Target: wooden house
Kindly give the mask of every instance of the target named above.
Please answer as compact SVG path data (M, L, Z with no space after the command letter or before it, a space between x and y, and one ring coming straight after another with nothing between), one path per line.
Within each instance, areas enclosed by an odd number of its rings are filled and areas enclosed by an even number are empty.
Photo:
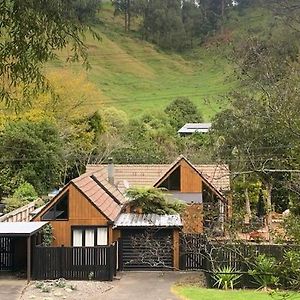
M205 227L211 227L215 217L221 224L229 214L228 203L223 192L229 189L228 170L225 166L194 166L181 155L172 165L89 165L86 173L70 182L34 217L33 221L47 221L53 226L54 246L69 246L80 247L108 245L117 240L121 239L119 263L124 269L149 268L159 269L163 267L179 269L179 234L181 230L190 233L202 233ZM129 210L124 193L128 186L147 186L162 187L166 189L169 196L184 201L188 204L183 216L176 215L170 216L148 215ZM145 253L145 248L150 248L160 245L156 251L157 258ZM205 213L213 206L215 214L211 215Z

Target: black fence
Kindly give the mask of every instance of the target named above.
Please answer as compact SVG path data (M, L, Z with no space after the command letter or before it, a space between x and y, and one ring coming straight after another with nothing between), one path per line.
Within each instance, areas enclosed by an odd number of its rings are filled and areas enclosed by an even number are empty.
M34 248L33 255L33 259L32 278L38 280L63 278L71 280L96 280L107 281L112 280L114 275L116 274L117 254L117 245L114 244L110 246L86 247L44 247L38 246Z
M12 271L14 266L13 255L14 249L13 238L9 237L0 237L0 271Z
M213 286L215 282L213 278L213 274L224 267L231 267L236 273L241 275L241 279L239 281L241 287L253 287L254 283L249 274L249 271L254 267L255 259L258 255L263 254L274 257L279 262L281 261L285 253L290 250L295 250L300 251L300 245L288 245L266 244L236 243L225 241L207 240L202 234L182 234L180 240L180 270L201 270L205 272L209 286Z

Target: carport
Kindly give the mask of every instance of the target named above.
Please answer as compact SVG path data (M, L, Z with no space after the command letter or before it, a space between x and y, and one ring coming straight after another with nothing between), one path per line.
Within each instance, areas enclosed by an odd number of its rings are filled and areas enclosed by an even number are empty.
M30 281L31 277L31 270L32 246L37 244L38 241L37 236L41 230L48 222L2 222L0 225L0 271L13 271L19 266L23 267L24 262L26 262L26 267L27 281Z

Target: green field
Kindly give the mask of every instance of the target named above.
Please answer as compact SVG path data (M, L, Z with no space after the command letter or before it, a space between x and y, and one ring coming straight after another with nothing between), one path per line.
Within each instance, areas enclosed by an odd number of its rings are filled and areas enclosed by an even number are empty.
M239 290L227 291L215 289L209 289L193 287L175 287L174 291L185 300L273 300L280 300L284 299L289 300L300 300L300 295L292 292L288 294L279 292L280 293L273 293L273 294L266 292L251 290Z
M92 69L87 71L79 64L73 64L65 63L65 58L68 53L67 49L61 56L61 60L53 62L47 69L52 72L61 68L72 70L75 76L79 73L86 73L88 80L97 87L103 97L85 105L99 107L103 105L112 106L125 111L131 116L137 115L147 110L161 110L172 100L177 97L184 96L188 97L196 103L207 121L218 111L226 105L225 94L233 88L236 84L232 78L232 69L218 49L213 48L198 48L183 54L168 53L158 49L153 45L137 38L132 33L129 37L123 33L121 19L113 18L111 8L107 7L102 12L100 19L104 20L102 24L95 25L96 31L101 35L101 41L94 40L91 35L87 35L86 40L89 50L89 59Z

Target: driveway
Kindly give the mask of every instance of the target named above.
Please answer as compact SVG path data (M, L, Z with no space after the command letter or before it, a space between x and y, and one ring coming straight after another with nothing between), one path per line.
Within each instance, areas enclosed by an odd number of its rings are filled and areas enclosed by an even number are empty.
M187 276L187 273L177 272L125 272L119 273L121 279L114 281L114 288L104 294L106 300L174 300L180 299L171 292L171 288L174 283L181 281Z
M22 292L26 285L26 281L22 280L14 279L0 279L0 299L3 300L19 300Z

